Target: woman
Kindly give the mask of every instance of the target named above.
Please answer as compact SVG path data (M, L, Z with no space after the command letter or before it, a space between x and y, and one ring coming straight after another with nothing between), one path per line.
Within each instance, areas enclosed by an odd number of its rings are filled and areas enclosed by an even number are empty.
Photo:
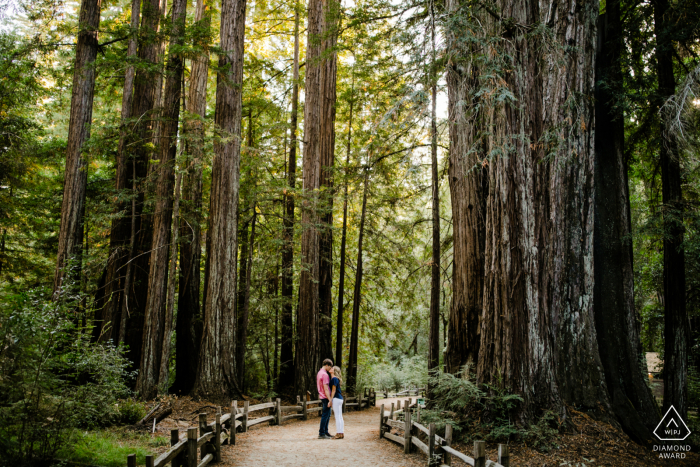
M333 439L344 439L344 423L342 414L343 398L341 390L342 376L341 370L338 366L334 366L330 371L331 377L330 385L331 389L331 401L328 402L328 408L332 405L332 409L336 423L336 434Z

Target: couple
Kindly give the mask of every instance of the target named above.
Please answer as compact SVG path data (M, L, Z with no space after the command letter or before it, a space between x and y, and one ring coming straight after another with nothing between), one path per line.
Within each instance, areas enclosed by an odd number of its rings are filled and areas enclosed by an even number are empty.
M341 391L342 375L339 366L333 366L333 362L329 359L324 359L322 367L317 375L317 387L322 407L319 435L319 439L344 439L344 424L342 415L343 399ZM331 413L331 406L335 416L336 424L336 435L332 438L328 431L328 426Z

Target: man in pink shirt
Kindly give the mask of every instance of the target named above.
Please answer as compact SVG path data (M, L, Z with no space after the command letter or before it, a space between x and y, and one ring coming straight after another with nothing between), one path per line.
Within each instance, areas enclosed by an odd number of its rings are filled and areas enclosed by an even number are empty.
M331 409L328 403L331 398L331 392L329 388L329 384L330 380L329 373L333 365L332 359L324 359L322 367L318 373L316 378L317 384L317 388L321 402L322 409L319 433L319 439L331 439L328 429L329 421L331 413Z

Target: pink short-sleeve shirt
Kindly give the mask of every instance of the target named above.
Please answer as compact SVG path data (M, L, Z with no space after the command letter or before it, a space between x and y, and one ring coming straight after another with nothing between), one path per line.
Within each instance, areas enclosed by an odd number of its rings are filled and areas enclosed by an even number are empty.
M323 368L321 368L317 375L317 387L320 399L326 399L327 397L324 388L324 384L329 384L329 380L330 381L328 372Z

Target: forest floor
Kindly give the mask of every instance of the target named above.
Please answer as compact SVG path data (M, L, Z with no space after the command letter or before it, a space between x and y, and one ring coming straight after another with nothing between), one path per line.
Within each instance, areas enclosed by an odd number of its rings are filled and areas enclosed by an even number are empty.
M237 434L237 446L225 446L222 450L224 466L311 466L331 463L342 467L397 466L415 467L427 465L427 459L421 452L404 456L402 447L388 440L379 440L378 427L379 408L375 407L369 410L351 411L345 414L345 440L318 440L319 416L312 415L308 421L293 420L284 422L281 426L256 426L246 433ZM547 452L541 452L522 443L510 443L511 465L525 467L565 466L569 467L580 466L642 467L651 466L700 466L700 454L687 452L686 459L661 460L657 453L636 444L611 425L596 421L584 414L574 412L572 418L575 432L560 434L552 444L556 447ZM197 413L208 412L210 422L217 408L213 404L184 397L173 400L173 413L157 425L155 436L168 434L171 428L180 427L181 433L189 426L197 426ZM497 444L487 443L487 457L495 461L497 457ZM472 452L472 446L453 442L453 447L468 455ZM377 406L391 404L399 399L377 400ZM335 420L331 417L329 431L335 434ZM453 466L466 465L453 459ZM167 450L167 445L157 450Z

